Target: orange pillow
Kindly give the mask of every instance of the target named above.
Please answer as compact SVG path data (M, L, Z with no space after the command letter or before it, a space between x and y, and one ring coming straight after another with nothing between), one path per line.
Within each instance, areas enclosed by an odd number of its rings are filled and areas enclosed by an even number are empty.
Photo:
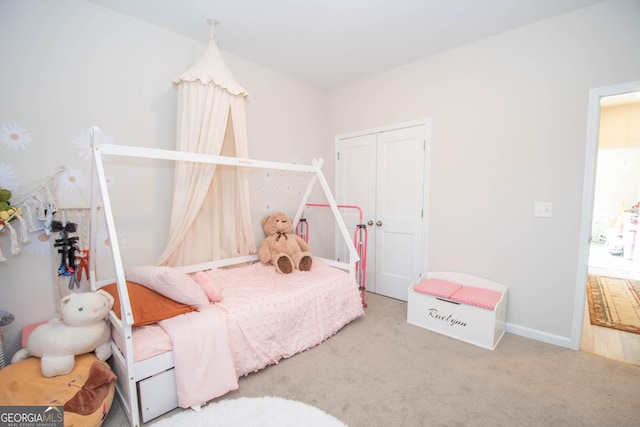
M134 321L133 326L140 326L147 325L182 314L188 313L197 310L188 305L177 302L139 284L134 282L126 281ZM113 310L117 317L121 319L121 311L119 298L116 283L111 283L100 288L112 295L115 300Z

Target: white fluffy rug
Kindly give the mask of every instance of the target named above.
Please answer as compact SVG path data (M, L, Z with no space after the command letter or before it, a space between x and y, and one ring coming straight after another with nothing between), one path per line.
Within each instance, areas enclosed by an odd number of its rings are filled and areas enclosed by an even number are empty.
M151 423L152 427L171 427L178 426L201 427L261 427L265 426L284 427L298 427L302 425L306 427L347 427L344 423L319 409L304 403L277 397L248 398L244 397L235 399L225 400L207 405L199 411L189 409Z

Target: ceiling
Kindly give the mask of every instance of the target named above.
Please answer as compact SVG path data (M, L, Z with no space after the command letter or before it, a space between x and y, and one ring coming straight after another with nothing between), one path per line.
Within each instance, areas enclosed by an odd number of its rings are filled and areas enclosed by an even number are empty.
M606 0L85 0L184 35L204 43L209 40L211 28L207 22L208 17L217 20L216 31L219 49L251 61L322 89L329 89L409 63L487 37L601 2Z

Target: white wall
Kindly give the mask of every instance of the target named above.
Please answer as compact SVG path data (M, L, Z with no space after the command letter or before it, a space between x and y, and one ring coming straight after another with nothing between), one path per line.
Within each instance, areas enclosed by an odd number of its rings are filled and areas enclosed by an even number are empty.
M35 184L55 172L60 164L72 171L78 182L71 191L59 185L61 205L89 206L90 161L79 153L74 141L97 124L114 143L164 148L175 147L176 109L176 92L171 84L174 78L191 66L205 50L207 39L201 43L81 0L40 1L28 0L18 2L1 0L0 5L0 98L0 126L17 123L32 136L25 150L15 150L0 142L0 186ZM334 149L327 143L325 95L317 89L222 51L228 66L251 95L247 109L249 152L256 158L308 164L313 157L330 157ZM166 242L172 180L172 164L114 159L107 163L116 213L123 216L120 222L116 219L125 255L125 264L153 263ZM17 321L4 329L6 354L9 359L19 347L21 326L55 317L57 300L53 289L55 264L50 253L23 252L11 257L8 236L3 232L0 236L0 246L8 261L0 263L0 308L13 312ZM268 212L284 209L293 216L301 181L289 189L278 185L279 179L258 174L254 178L253 212L257 242L263 238L259 220Z
M510 287L508 315L509 329L514 332L569 347L576 288L587 121L587 104L590 89L635 80L640 77L640 60L637 43L640 38L640 2L627 0L614 0L461 47L334 90L329 95L329 129L334 135L427 117L432 118L432 136L429 201L428 269L469 272L501 282ZM533 218L535 201L553 202L553 219Z

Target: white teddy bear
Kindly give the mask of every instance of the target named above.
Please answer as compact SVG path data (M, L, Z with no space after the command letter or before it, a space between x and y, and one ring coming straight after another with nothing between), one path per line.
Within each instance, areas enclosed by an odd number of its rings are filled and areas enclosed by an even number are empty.
M43 376L50 377L71 373L75 365L75 356L94 351L96 356L99 360L105 361L111 356L110 337L110 329L106 319L114 303L113 297L102 289L96 292L87 292L68 295L61 299L62 311L62 320L54 319L35 328L28 338L26 348L18 351L12 358L12 363L34 356L41 358L41 371Z

